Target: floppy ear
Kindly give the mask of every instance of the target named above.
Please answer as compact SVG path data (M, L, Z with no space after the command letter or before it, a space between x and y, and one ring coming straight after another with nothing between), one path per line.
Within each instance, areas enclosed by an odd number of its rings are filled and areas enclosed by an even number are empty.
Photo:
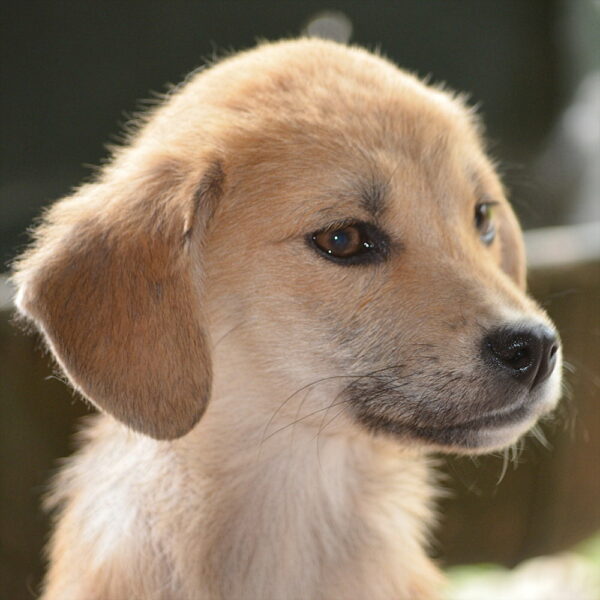
M509 205L505 205L499 212L497 225L501 248L501 267L523 291L526 287L526 263L524 243L521 229L517 219L512 209Z
M135 430L158 439L172 439L187 433L203 414L211 391L211 364L202 315L202 236L221 189L222 172L218 164L207 163L202 175L189 176L189 170L171 160L148 158L116 167L97 183L84 186L72 197L60 201L47 214L36 234L36 243L16 264L17 308L40 328L57 360L76 389L99 407Z

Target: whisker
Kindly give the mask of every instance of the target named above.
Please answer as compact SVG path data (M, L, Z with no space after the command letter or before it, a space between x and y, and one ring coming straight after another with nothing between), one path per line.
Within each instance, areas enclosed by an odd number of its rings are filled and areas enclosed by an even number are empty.
M500 484L504 478L506 474L508 469L508 465L510 461L509 454L509 448L505 448L502 452L502 466L500 474L498 480L496 481L496 485Z
M333 407L338 405L343 404L348 402L348 400L343 400L338 403L331 404L326 407L322 407L303 416L277 429L263 439L261 443L265 442L272 437L277 434L312 416L321 412L330 410Z
M337 417L344 411L344 407L341 410L336 413L333 417L322 425L319 429L317 433L317 439L320 434L325 431L325 430L333 421L337 419ZM329 407L331 408L348 403L349 402L347 399L342 401L331 406Z
M318 462L322 471L322 468L320 458L320 447L319 443L320 435L326 428L330 424L340 416L344 412L345 408L343 406L323 427L319 427L316 437L317 455ZM335 405L342 405L349 401L345 400ZM328 407L332 409L332 406Z
M600 388L600 376L591 368L580 360L574 360L567 361L562 361L566 371L570 373L579 373L582 379L588 380L595 387Z
M519 464L520 458L524 452L525 446L525 438L520 438L511 446L511 450L513 467L515 471Z
M322 383L338 379L349 379L354 380L339 393L345 393L351 384L360 379L375 378L381 381L382 374L401 367L401 365L391 365L373 371L369 373L358 374L336 375L321 378L305 385L294 392L283 401L271 415L269 419L265 425L259 446L261 446L276 433L284 429L301 421L315 413L310 413L277 430L268 435L267 432L275 419L282 409L295 397L302 392ZM317 410L316 412L323 410L327 410L328 406ZM303 403L306 399L307 395L303 401ZM297 412L301 409L301 405Z
M311 387L309 388L308 388L301 402L300 402L296 411L295 418L294 423L293 421L292 441L291 443L293 444L294 429L296 424L299 420L300 418L299 416L304 405L309 395L313 388Z
M323 429L323 424L329 410L335 406L342 405L348 401L348 399L345 399L338 403L338 399L347 391L348 386L347 386L337 394L324 412L318 429L315 437L316 441L317 460L320 468L322 472L322 469L320 457L320 449L319 438L320 434ZM345 409L342 409L339 414Z
M247 324L247 322L240 322L231 328L224 334L220 337L218 341L214 344L213 349L218 347L224 339L228 337L231 333L237 330L241 327Z
M298 389L285 399L271 415L264 428L263 433L260 445L262 445L267 439L266 434L270 426L277 415L284 407L291 400L300 393L314 386L327 381L339 378L343 378L347 376L331 376L322 378L307 384Z
M531 430L531 434L542 447L547 450L551 450L551 445L547 439L543 430L539 425L535 425Z

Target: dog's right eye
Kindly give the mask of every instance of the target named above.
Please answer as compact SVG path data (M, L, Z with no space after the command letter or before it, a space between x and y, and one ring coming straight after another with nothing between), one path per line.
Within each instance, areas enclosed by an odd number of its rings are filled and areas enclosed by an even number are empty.
M385 258L388 246L387 237L377 228L369 223L357 222L342 224L335 224L307 236L309 244L323 256L335 262L342 264L361 264L377 262Z
M475 209L475 226L479 233L480 237L484 244L489 245L493 242L496 232L493 216L493 209L497 202L484 202L477 205Z

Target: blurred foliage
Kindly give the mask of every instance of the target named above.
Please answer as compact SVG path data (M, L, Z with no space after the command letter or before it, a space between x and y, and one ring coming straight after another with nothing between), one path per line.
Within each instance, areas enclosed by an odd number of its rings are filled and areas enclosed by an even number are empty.
M530 600L600 600L600 532L581 545L561 555L539 558L528 561L511 571L498 565L487 563L453 567L447 571L450 583L447 600Z

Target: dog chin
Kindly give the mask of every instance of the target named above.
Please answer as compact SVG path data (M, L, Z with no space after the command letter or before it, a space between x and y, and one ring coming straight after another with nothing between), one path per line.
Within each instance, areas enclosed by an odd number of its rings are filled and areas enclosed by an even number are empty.
M511 425L501 427L480 429L482 430L468 432L465 436L464 445L456 445L438 448L446 452L454 452L462 454L482 454L501 450L513 444L536 424L537 417L531 417L530 419Z
M447 453L472 454L480 454L497 451L513 444L536 424L539 419L553 410L559 399L559 391L553 382L548 382L544 389L512 408L504 411L480 415L468 421L452 424L437 423L427 427L397 420L380 415L375 416L364 413L359 415L359 420L373 432L391 436L403 443L417 444L423 447Z
M558 394L550 394L546 393L529 403L522 412L518 410L513 413L509 413L509 417L505 422L501 419L496 423L485 424L479 427L465 428L463 442L439 446L440 450L465 454L481 454L501 450L513 444L533 427L539 419L548 414L556 407L559 399ZM454 439L460 441L460 432L455 432Z
M491 426L454 426L433 431L414 430L414 435L422 444L435 450L447 453L470 454L479 454L497 451L513 444L537 423L538 416L530 416L514 423Z
M400 435L400 428L395 428L396 436L401 443L415 443L419 446L443 453L470 454L482 454L497 451L513 444L535 425L539 417L535 415L529 415L511 423L492 425L457 425L434 429L432 428L402 427L403 431ZM392 434L392 427L386 427L379 430Z

